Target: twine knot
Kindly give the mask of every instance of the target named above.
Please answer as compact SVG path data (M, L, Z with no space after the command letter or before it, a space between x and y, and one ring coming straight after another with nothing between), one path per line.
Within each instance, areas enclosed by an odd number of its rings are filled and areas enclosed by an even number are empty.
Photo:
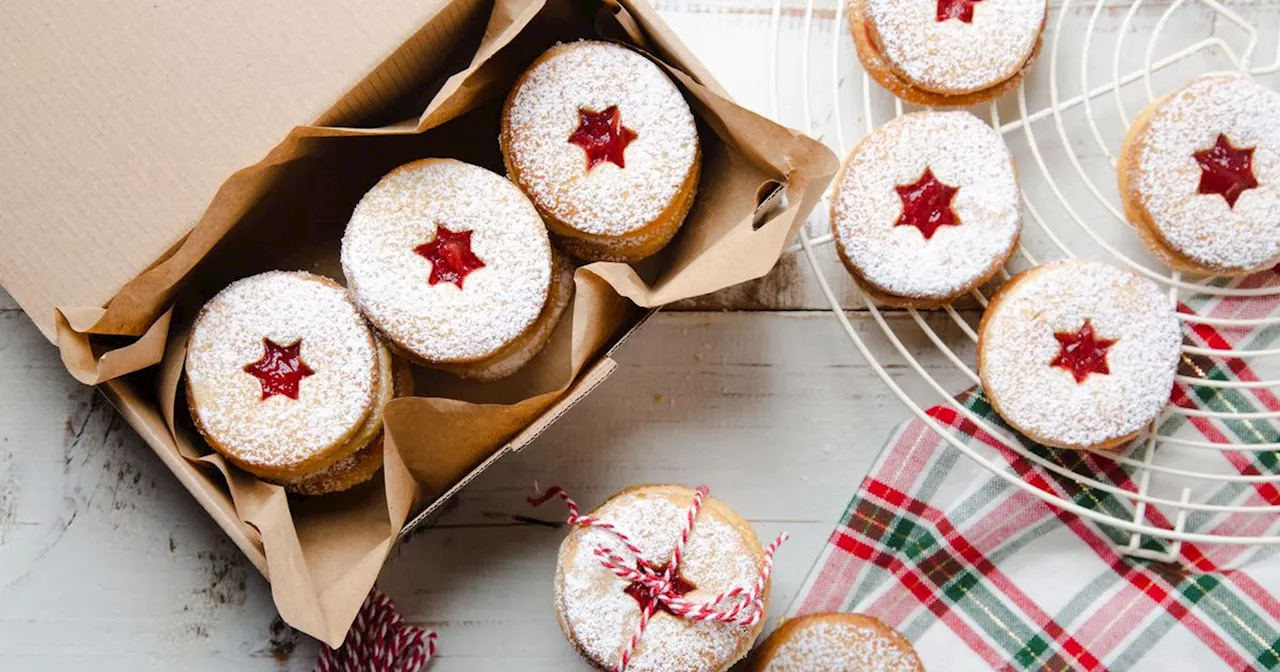
M336 650L323 645L313 672L419 672L436 653L436 633L407 623L396 610L392 600L375 587L363 603L342 645Z
M705 486L698 487L682 521L681 532L672 551L671 560L664 566L655 566L626 535L612 524L590 516L581 515L578 506L563 488L556 486L527 500L531 506L538 506L558 496L570 511L565 523L605 530L612 534L635 558L631 563L606 546L597 546L593 552L604 567L628 583L628 592L636 589L641 608L636 631L624 646L614 672L624 672L629 664L653 614L662 609L680 618L727 623L749 628L757 624L764 616L763 594L772 570L774 553L789 536L784 532L765 548L761 569L751 587L736 586L708 600L695 602L682 596L693 588L679 579L679 568L698 515L709 492Z

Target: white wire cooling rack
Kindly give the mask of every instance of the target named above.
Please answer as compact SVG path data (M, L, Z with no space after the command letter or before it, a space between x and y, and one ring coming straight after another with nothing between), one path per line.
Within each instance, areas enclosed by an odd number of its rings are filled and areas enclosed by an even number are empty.
M1152 100L1203 72L1236 70L1275 87L1280 69L1280 2L1268 1L1228 6L1212 0L1138 0L1125 2L1054 0L1042 52L1029 77L1002 100L974 109L1003 134L1018 163L1024 207L1024 230L1020 248L999 276L1054 258L1088 257L1131 268L1168 288L1170 299L1192 305L1199 301L1263 302L1280 293L1280 285L1182 277L1147 255L1124 218L1115 186L1115 157L1130 122ZM851 283L846 283L884 335L871 343L851 322L825 269L836 268L825 204L819 207L791 251L803 252L832 311L853 344L892 392L920 419L966 455L1015 486L1078 515L1120 530L1115 538L1126 554L1160 560L1177 558L1183 542L1280 545L1280 499L1241 495L1261 484L1280 484L1280 469L1222 469L1236 451L1266 465L1280 457L1276 406L1265 401L1245 410L1227 403L1188 409L1171 405L1129 451L1101 453L1129 473L1131 487L1121 487L1069 468L1054 452L1029 445L974 413L921 360L918 335L904 332L918 329L959 374L946 377L965 386L978 384L973 355L977 320L994 286L973 293L973 309L944 308L955 328L943 323L946 339L934 327L941 316L908 309L909 320L888 316ZM881 89L858 65L842 0L801 0L803 7L773 0L771 76L774 118L826 141L842 158L866 132L911 108ZM1269 397L1280 380L1214 377L1196 361L1243 361L1262 378L1280 376L1280 348L1233 349L1186 344L1178 383L1209 394ZM1119 509L1064 499L1027 482L992 452L976 448L925 411L936 404L945 404L1031 463L1127 504ZM1226 318L1179 312L1187 329L1256 330L1280 329L1280 310L1258 316ZM1198 421L1228 422L1234 431L1208 441L1175 430ZM920 378L904 386L889 370L891 362ZM1222 521L1243 516L1250 522L1223 533Z

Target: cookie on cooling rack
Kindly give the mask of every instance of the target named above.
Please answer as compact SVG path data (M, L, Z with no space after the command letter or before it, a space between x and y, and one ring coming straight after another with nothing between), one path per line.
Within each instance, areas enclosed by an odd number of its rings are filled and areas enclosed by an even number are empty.
M222 290L202 308L192 327L185 364L187 401L194 423L208 444L238 467L299 494L321 494L345 489L372 478L382 465L382 407L397 395L409 393L408 375L366 325L344 288L331 280L303 272L274 272L243 278Z
M511 182L485 169L451 159L425 159L401 166L382 178L357 204L343 237L341 255L343 271L360 310L399 354L417 363L477 380L494 380L514 373L542 349L573 295L572 265L553 249L543 222L529 200Z
M869 75L896 96L908 102L933 106L970 106L1000 96L1020 83L1039 51L1047 16L1047 0L848 0L848 11L851 31L860 61Z
M1118 167L1119 185L1127 216L1151 251L1175 269L1219 275L1243 275L1280 264L1280 93L1237 75L1203 76L1149 106L1132 125L1122 147Z
M981 321L978 344L978 372L986 395L1003 420L1036 442L1062 448L1113 448L1131 439L1154 420L1168 402L1180 356L1182 333L1171 299L1154 282L1135 273L1094 261L1072 260L1043 264L1016 275L993 297Z
M555 613L562 630L578 652L598 670L614 670L637 629L642 606L653 599L643 585L626 581L604 566L596 549L609 548L628 563L636 559L611 531L594 526L575 526L559 548L555 585ZM675 591L689 600L705 600L736 587L751 587L760 573L766 554L749 523L722 502L705 496L674 578ZM659 607L649 620L626 667L629 672L681 670L692 672L723 672L745 656L764 624L763 614L750 628L733 623L681 618ZM679 485L640 485L622 490L588 515L624 533L653 566L666 569L696 491ZM763 606L768 609L768 585L763 592Z
M872 297L891 306L924 308L939 307L983 284L998 271L1017 246L1021 225L1019 193L1012 156L997 132L972 114L962 111L926 111L902 115L872 132L853 149L837 177L830 220L838 251L849 272Z
M637 261L663 248L679 230L694 201L702 162L695 117L677 87L655 63L636 51L613 43L582 41L557 45L546 51L520 76L504 104L499 141L510 178L528 194L562 247L571 254L585 260Z
M910 642L898 632L874 617L860 614L836 613L824 613L803 616L785 621L769 636L752 657L751 671L756 672L866 672L923 672L924 668Z

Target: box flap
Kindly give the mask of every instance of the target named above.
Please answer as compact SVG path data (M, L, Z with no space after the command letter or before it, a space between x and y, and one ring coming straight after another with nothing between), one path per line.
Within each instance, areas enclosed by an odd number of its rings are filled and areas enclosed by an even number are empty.
M55 333L55 306L102 306L128 281L176 245L200 216L227 175L264 157L300 119L319 119L333 103L446 5L440 0L382 0L373 12L365 5L335 0L194 3L169 0L119 0L115 2L22 3L7 9L0 42L0 116L7 126L0 147L0 281L51 341Z

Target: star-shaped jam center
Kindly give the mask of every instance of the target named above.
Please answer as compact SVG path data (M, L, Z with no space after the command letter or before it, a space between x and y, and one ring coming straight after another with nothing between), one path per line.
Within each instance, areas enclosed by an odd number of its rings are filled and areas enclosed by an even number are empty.
M657 599L654 590L639 582L631 582L624 588L624 592L636 600L642 611L664 611L671 613L669 608ZM680 596L686 595L696 589L694 585L682 578L677 571L677 576L672 580L670 593ZM661 576L667 571L667 564L654 567L654 574Z
M936 19L937 22L943 22L950 19L957 19L966 23L972 23L974 15L974 5L982 0L937 0Z
M622 125L618 108L615 104L599 112L579 108L580 119L578 127L568 140L571 143L580 146L586 153L588 172L600 163L607 161L612 162L620 168L625 168L624 152L628 144L637 137L637 133Z
M473 271L487 265L472 252L471 243L472 231L454 232L438 224L435 238L431 241L415 247L413 251L431 262L432 267L428 282L433 286L441 282L450 282L461 288L466 277Z
M913 226L919 229L926 240L930 239L940 226L958 226L960 222L950 206L959 188L947 185L936 179L930 168L926 168L921 177L914 184L894 186L903 204L903 211L894 226Z
M1049 365L1070 371L1078 384L1083 383L1090 374L1110 374L1106 357L1108 349L1118 341L1096 338L1092 323L1087 317L1082 326L1076 332L1055 332L1054 336L1059 341L1060 353Z
M259 380L261 387L261 401L279 394L297 401L299 395L299 385L301 380L316 373L300 359L301 338L288 346L282 346L268 338L263 338L264 354L260 359L245 366L243 370Z
M1202 172L1198 187L1198 194L1219 194L1225 199L1229 207L1233 208L1236 201L1244 191L1257 187L1258 183L1252 169L1253 156L1255 148L1241 148L1234 146L1224 134L1219 134L1214 147L1196 152L1193 155Z

